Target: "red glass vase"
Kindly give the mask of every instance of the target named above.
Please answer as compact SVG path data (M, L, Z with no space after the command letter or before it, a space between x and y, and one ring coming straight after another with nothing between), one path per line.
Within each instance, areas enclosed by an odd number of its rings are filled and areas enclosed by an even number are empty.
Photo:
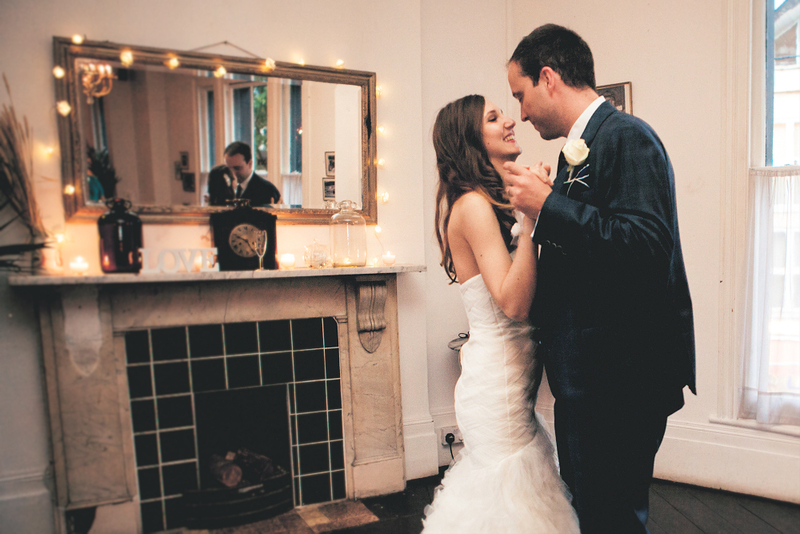
M139 250L142 246L142 220L134 213L129 211L132 202L119 198L106 200L106 205L110 210L98 218L98 227L100 239L100 262L103 273L138 273L141 268L141 262Z

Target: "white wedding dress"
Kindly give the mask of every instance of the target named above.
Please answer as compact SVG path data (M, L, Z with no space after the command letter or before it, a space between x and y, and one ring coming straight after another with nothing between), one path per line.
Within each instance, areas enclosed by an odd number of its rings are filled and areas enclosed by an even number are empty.
M529 324L510 320L495 303L480 274L461 284L461 292L469 322L469 341L462 346L460 355L462 371L455 389L456 418L465 445L445 474L441 485L436 489L433 503L425 508L424 534L448 533L469 534L579 533L579 529L567 490L558 473L553 443L544 423L534 414L535 392L531 392L532 371L536 365Z

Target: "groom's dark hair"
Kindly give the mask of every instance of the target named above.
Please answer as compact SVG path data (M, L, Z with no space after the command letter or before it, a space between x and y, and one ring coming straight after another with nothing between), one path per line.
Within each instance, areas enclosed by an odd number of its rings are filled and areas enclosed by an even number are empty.
M567 28L553 24L547 24L537 28L521 40L508 62L516 62L520 66L523 73L533 81L534 86L538 84L540 72L543 67L548 66L560 75L565 84L571 87L580 88L588 87L596 90L593 57L588 44L575 32Z

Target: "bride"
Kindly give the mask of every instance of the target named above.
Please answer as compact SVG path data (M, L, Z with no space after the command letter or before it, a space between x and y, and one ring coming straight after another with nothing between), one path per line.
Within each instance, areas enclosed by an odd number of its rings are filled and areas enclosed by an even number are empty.
M460 532L479 533L578 533L577 521L565 487L557 471L551 437L533 409L542 368L536 357L526 319L536 288L536 252L531 238L534 222L522 215L515 225L515 216L503 193L503 163L516 160L521 151L514 137L515 122L482 96L472 94L447 105L439 112L432 132L439 177L436 214L436 233L442 253L442 264L451 280L461 282L460 290L469 321L470 336L460 353L462 372L455 389L455 412L465 445L437 489L432 504L425 508L424 534ZM546 178L546 171L539 162L532 170Z

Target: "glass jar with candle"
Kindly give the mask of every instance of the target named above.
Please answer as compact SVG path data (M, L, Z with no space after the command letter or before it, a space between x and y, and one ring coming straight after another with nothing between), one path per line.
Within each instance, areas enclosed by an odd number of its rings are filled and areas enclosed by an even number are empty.
M142 221L136 214L127 210L131 207L130 201L118 198L106 200L106 205L111 209L98 218L98 228L100 236L100 260L102 271L106 273L138 273L141 268L141 263L139 250L142 246Z
M367 261L366 232L366 221L356 210L356 203L345 199L337 205L340 211L331 217L330 228L332 255L332 262L334 267L350 267L365 266Z

